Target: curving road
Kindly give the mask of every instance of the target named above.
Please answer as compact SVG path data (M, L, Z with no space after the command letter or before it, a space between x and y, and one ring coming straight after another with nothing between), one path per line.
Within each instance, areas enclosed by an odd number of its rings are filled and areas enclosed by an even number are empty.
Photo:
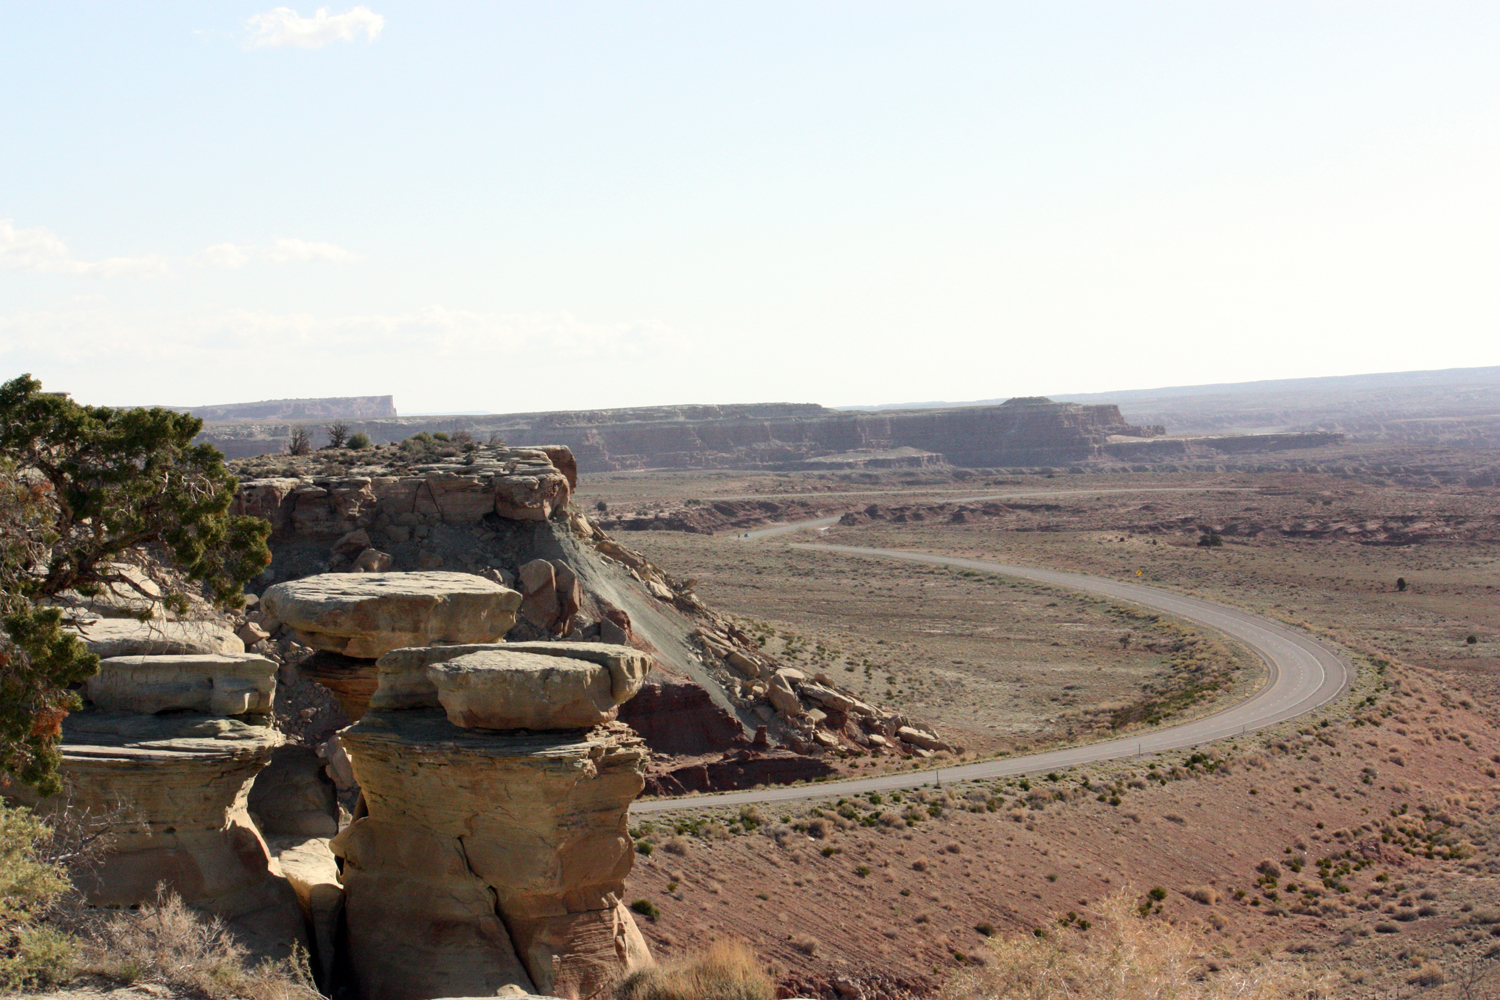
M1332 701L1346 689L1354 674L1353 665L1316 639L1260 616L1208 600L1176 594L1148 586L1079 574L1024 567L973 559L858 546L798 544L799 548L870 558L889 559L1013 576L1109 597L1167 613L1219 631L1243 643L1261 657L1269 671L1266 685L1253 696L1207 717L1114 740L1044 752L941 768L938 776L949 781L993 778L1046 772L1077 765L1192 747L1263 728L1300 716ZM631 808L636 815L704 805L721 806L781 802L913 788L932 782L934 772L927 770L791 787L775 787L736 792L636 801ZM759 536L828 523L836 517L764 530Z

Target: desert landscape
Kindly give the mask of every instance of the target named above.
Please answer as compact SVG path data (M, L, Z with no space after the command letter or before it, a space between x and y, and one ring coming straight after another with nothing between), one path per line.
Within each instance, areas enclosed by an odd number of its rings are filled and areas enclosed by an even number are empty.
M265 859L178 889L268 955L298 939L320 991L349 999L472 995L508 982L545 995L593 996L639 967L695 961L732 941L748 947L784 995L894 1000L983 987L1019 941L1086 954L1121 933L1180 933L1203 974L1281 977L1334 997L1403 990L1481 997L1500 969L1499 605L1500 523L1485 449L1320 438L1291 448L1275 433L1224 447L1195 438L1195 460L1123 465L1088 421L1122 427L1113 409L1026 400L1017 459L1071 457L1071 465L966 466L937 450L917 463L886 464L892 441L840 453L836 468L724 469L713 455L698 469L592 469L566 446L483 443L467 432L418 432L396 444L312 447L238 459L232 514L266 522L271 563L246 586L248 608L228 617L196 612L204 638L131 623L96 601L78 630L105 667L63 729L64 776L103 813L112 803L94 781L150 810L155 834L118 841L96 878L95 905L146 900L177 830L228 815L234 851ZM151 760L201 753L165 678L206 670L216 695L192 707L231 721L239 763L205 816L188 820L172 796L144 797ZM535 871L480 860L484 843L525 845ZM403 843L442 855L457 836L465 866L434 870ZM962 416L928 445L974 455ZM556 784L568 755L599 774L586 785ZM485 804L521 798L557 826ZM403 942L397 927L433 927L423 943ZM1002 403L980 419L1012 420Z
M1500 4L853 2L647 3L360 0L302 7L258 4L8 5L0 46L0 1000L1500 1000L1500 193Z

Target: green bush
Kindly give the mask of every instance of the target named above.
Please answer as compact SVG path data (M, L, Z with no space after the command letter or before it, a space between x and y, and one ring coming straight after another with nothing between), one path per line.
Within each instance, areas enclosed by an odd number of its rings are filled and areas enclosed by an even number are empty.
M371 446L372 442L368 435L363 432L356 432L349 437L346 443L347 448L354 450L362 450Z
M42 850L52 838L52 831L24 807L13 807L0 802L0 935L0 989L13 990L50 986L71 977L76 951L72 938L47 923L71 887L61 866L45 857Z

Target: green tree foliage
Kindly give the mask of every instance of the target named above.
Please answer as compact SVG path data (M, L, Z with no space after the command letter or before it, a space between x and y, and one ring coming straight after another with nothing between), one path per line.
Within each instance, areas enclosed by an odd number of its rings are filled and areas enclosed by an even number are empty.
M268 523L227 513L237 484L213 446L191 444L202 424L197 418L163 409L120 409L79 405L61 394L44 393L40 383L27 374L0 385L0 626L0 770L48 794L56 790L58 724L78 703L69 688L97 671L97 659L62 629L62 613L45 602L69 592L91 597L106 593L152 601L178 613L188 608L187 590L195 586L221 607L242 606L244 584L269 564ZM126 560L139 564L127 573Z

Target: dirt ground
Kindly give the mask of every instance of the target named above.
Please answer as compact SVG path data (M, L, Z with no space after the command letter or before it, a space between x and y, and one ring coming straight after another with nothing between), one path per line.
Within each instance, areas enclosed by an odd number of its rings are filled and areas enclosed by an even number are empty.
M903 548L1088 572L1204 595L1296 624L1343 645L1363 668L1355 691L1320 715L1214 747L1206 757L1181 754L1018 781L926 788L899 801L862 799L747 815L688 809L636 829L643 846L629 891L657 915L642 922L656 950L670 955L720 936L746 937L799 988L832 996L842 975L872 997L923 992L985 954L984 938L1089 921L1103 898L1123 890L1204 931L1206 963L1234 963L1278 955L1329 973L1339 996L1403 989L1438 996L1488 996L1500 987L1500 728L1500 521L1500 496L1490 489L1369 482L1328 474L1030 476L991 491L1201 488L1205 493L1111 493L956 505L952 483L880 485L929 492L849 496L849 524L749 543L733 537L632 531L625 539L678 577L698 577L698 592L711 606L764 622L785 642L837 659L843 678L988 745L1031 745L1083 732L1086 713L1160 683L1165 665L1112 606L1027 585L786 547L789 540ZM718 495L822 492L828 484L787 477L672 477L592 483L614 508Z

